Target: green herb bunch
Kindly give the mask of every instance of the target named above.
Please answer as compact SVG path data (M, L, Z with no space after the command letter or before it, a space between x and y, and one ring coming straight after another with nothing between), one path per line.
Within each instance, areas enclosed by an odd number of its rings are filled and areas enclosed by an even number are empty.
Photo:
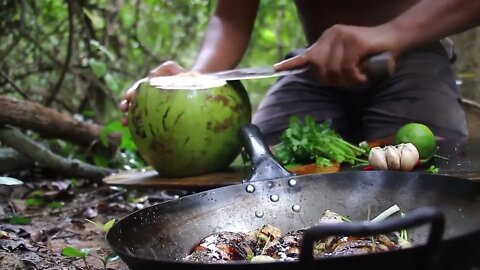
M303 124L297 116L291 116L289 120L289 127L281 134L281 142L274 146L274 154L276 159L283 165L288 166L298 164L305 164L314 162L319 166L328 166L335 162L340 164L345 162L352 165L369 164L365 158L369 151L368 146L360 147L354 145L346 141L331 128L331 122L327 121L317 124L312 116L306 115Z

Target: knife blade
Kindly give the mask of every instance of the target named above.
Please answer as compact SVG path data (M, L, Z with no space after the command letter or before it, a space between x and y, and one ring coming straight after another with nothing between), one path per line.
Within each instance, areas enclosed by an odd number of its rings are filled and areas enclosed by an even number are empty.
M215 79L227 81L230 80L238 80L255 79L268 78L298 74L307 71L309 66L283 71L275 71L273 67L265 67L243 68L222 71L218 72L201 74L201 76L206 76L211 79ZM390 76L394 73L396 64L393 55L389 51L370 56L363 60L360 64L360 69L366 74L369 79L385 77ZM150 80L150 84L161 85L172 85L173 81L177 82L178 75L173 75L171 76L163 76L152 78L145 77L136 82L131 88L135 89L142 83ZM189 86L188 80L184 80L185 84Z
M275 71L273 67L255 67L253 68L242 68L222 71L218 72L201 74L203 75L211 77L215 79L224 80L241 80L254 79L269 78L278 77L297 74L304 72L309 68L305 67L294 69L282 71Z

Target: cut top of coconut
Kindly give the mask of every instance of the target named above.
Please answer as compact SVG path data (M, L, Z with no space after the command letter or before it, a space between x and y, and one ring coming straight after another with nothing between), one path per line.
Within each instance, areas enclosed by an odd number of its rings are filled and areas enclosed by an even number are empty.
M214 77L198 74L184 74L172 76L162 76L151 78L149 81L151 86L158 88L172 90L196 90L207 89L224 86L226 83L226 81L213 78Z

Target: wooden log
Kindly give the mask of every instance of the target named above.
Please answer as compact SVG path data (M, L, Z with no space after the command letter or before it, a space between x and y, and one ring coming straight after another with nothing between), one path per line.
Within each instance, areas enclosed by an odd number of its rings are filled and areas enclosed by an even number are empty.
M52 152L47 148L40 144L34 141L17 129L8 127L0 128L0 142L6 146L14 149L19 153L35 161L40 165L54 170L65 176L76 177L80 177L99 181L104 177L111 174L114 170L99 167L74 159L69 159L58 155Z
M0 124L15 126L24 129L29 129L39 133L42 137L49 138L58 138L76 144L89 147L99 141L102 128L103 126L78 120L68 115L60 113L55 110L34 102L28 101L20 101L4 96L0 96ZM109 137L109 146L114 149L120 142L120 135L116 134Z

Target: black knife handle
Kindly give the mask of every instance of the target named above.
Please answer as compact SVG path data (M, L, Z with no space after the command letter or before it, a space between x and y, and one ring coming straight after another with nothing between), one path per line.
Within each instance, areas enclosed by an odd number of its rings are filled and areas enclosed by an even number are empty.
M392 75L395 71L396 65L395 60L391 52L385 52L368 57L360 63L360 68L362 72L366 74L369 79L376 79L384 77L388 77Z

